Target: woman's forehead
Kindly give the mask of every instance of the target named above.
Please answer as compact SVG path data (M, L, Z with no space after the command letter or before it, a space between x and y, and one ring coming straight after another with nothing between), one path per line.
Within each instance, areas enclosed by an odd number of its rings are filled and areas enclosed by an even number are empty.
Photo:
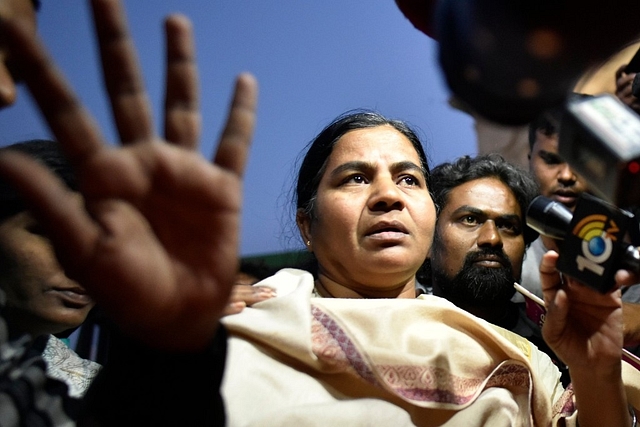
M371 128L365 128L353 130L342 136L335 144L329 158L329 163L341 163L346 160L367 160L372 161L386 159L386 160L401 161L410 160L420 165L420 158L415 148L406 136L391 126L385 125Z

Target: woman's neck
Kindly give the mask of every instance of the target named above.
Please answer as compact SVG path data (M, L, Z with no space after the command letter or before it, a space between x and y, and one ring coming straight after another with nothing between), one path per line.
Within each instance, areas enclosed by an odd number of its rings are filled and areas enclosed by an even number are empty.
M315 282L315 287L318 294L323 297L328 298L416 298L415 276L396 285L384 288L380 288L368 287L362 284L355 284L351 286L344 285L339 283L325 275L320 273L318 278Z

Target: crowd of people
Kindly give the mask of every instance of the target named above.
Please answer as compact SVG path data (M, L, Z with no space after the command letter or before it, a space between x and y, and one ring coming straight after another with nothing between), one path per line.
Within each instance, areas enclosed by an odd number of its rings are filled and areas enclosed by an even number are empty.
M626 338L640 335L640 329L627 319L620 289L638 282L637 272L618 271L614 288L604 294L556 271L559 245L526 227L526 209L539 192L572 208L588 187L558 154L557 120L531 123L530 175L497 155L467 156L432 168L419 137L409 124L368 110L349 111L332 120L305 148L295 187L295 219L304 247L314 256L309 271L289 267L263 279L240 276L238 251L242 180L256 117L257 83L249 73L239 76L213 161L198 154L199 118L191 26L183 15L167 18L167 89L164 136L157 135L119 0L92 0L104 78L122 145L110 147L35 34L35 1L0 0L0 103L4 108L14 102L18 77L27 85L57 141L27 141L0 150L0 425L137 425L322 426L326 425L475 426L635 426L640 371L621 359ZM94 303L111 322L108 356L103 367L77 356L59 339L84 322ZM547 309L543 326L529 319L515 294L514 281L543 297ZM623 101L632 106L637 100L625 93ZM630 80L618 74L619 86Z

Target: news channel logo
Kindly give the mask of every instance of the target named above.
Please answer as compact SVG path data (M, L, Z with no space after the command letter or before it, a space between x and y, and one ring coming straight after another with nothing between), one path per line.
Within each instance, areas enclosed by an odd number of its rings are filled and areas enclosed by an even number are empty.
M577 223L573 230L573 234L582 240L581 246L582 254L576 257L577 266L580 271L588 270L600 276L604 274L605 267L602 265L609 260L613 251L614 243L617 239L616 233L621 232L614 220L602 214L595 214L584 217L581 221Z

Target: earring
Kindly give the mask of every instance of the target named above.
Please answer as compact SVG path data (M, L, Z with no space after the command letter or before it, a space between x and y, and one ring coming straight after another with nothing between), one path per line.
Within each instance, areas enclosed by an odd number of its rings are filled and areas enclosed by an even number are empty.
M307 240L306 245L309 246L310 246L311 243L310 240Z

